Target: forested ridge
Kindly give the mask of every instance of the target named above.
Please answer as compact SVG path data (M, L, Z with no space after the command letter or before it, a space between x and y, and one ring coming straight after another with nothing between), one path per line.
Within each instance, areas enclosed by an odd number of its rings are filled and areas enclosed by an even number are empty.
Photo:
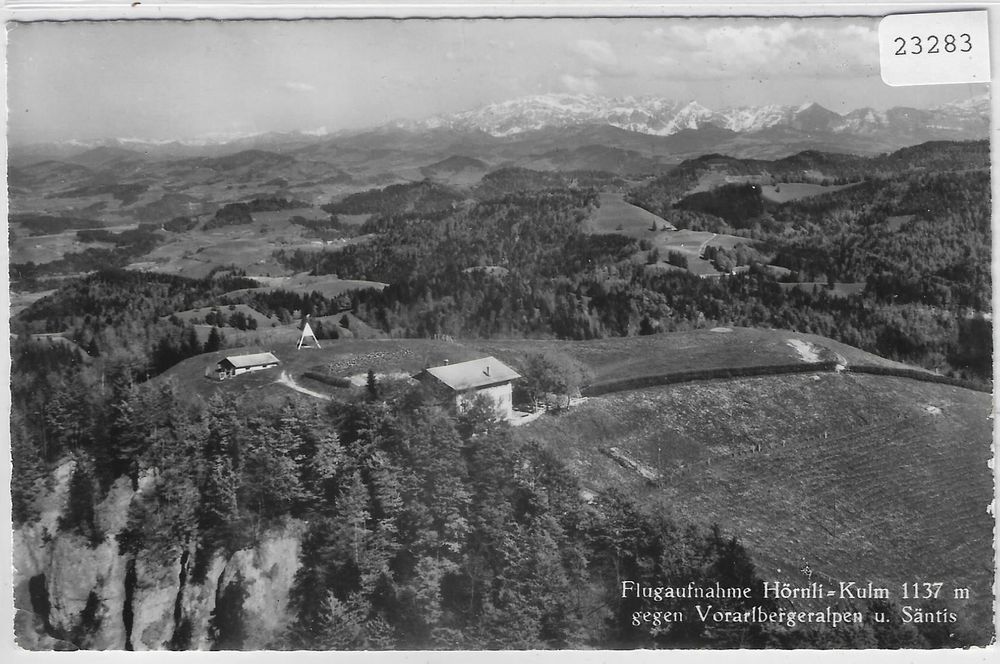
M663 215L676 226L742 235L747 242L733 250L709 247L704 254L718 266L748 265L748 273L706 281L682 272L652 272L641 265L649 246L620 235L585 234L580 223L599 203L593 190L570 188L523 192L481 202L460 211L374 215L365 225L377 238L336 252L277 252L276 257L294 269L390 283L384 291L355 293L352 305L358 315L396 336L542 336L576 339L689 329L711 324L776 327L821 334L879 354L965 378L989 379L991 363L987 337L991 324L980 315L990 311L990 197L984 143L923 145L874 159L806 153L772 163L709 157L683 164L653 185L632 191L634 202ZM820 165L851 178L867 165L876 172L843 189L776 205L762 199L758 185L727 185L705 192L680 210L677 186L690 187L700 170L720 160L757 173L767 165L782 174ZM863 283L860 294L844 296L827 288L782 289L780 282ZM498 265L504 273L470 269ZM791 271L777 276L766 265Z
M630 202L660 215L669 214L669 208L691 190L704 174L715 172L733 176L758 176L774 182L803 182L819 184L850 184L886 177L892 177L904 172L942 172L989 168L989 141L954 142L946 141L934 141L871 157L813 151L806 151L775 160L744 159L714 154L686 160L667 173L631 190L629 194Z
M105 372L120 373L135 381L145 380L160 373L179 361L203 351L192 326L170 315L180 311L216 304L226 291L256 286L258 282L242 277L239 270L219 269L203 280L170 275L114 269L108 269L72 281L55 293L32 304L12 321L12 333L22 338L14 347L13 385L18 386L21 372L38 375L31 362L18 363L18 349L30 345L26 335L41 333L61 333L73 342Z

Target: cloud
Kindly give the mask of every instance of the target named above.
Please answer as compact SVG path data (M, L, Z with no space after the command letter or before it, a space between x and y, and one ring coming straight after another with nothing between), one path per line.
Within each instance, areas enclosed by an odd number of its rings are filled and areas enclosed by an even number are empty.
M629 75L634 71L634 67L626 66L610 42L605 40L589 39L577 39L568 45L570 55L576 58L582 57L584 62L590 69L595 70L606 76L622 76Z
M290 81L283 83L282 87L289 91L300 93L311 93L317 91L317 87L308 83L296 81Z
M597 65L614 66L618 64L618 58L613 48L609 42L601 40L585 39L580 39L570 44L570 49L574 52L585 57L593 63Z
M576 76L569 74L564 74L560 77L560 81L568 92L576 94L596 94L599 90L599 86L597 82L593 77L587 76Z
M869 76L877 74L878 58L877 31L875 27L855 24L823 25L815 20L793 20L746 23L733 20L703 29L677 24L644 31L641 36L653 50L651 62L661 69L660 76L679 80L724 79L753 77L770 78L783 76L827 78Z

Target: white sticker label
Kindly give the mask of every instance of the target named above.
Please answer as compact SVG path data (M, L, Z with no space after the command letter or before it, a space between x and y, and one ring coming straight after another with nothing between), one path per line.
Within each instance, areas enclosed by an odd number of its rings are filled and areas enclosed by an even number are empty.
M879 39L881 74L883 81L891 86L990 82L989 42L986 11L966 11L896 15L884 17L879 24Z

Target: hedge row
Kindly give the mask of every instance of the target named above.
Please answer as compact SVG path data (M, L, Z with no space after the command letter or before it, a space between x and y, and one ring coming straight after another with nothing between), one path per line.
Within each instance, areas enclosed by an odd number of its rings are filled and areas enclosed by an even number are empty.
M313 371L307 371L303 373L304 377L332 386L342 388L348 388L352 386L350 380L346 378L336 376L332 376L324 373Z
M992 387L974 382L913 369L898 368L867 365L859 365L857 366L849 366L847 370L856 373L899 377L934 383L938 383L992 394Z
M603 382L584 387L581 391L582 396L597 396L609 393L702 380L738 378L760 376L833 371L837 365L836 360L808 364L798 363L743 367L733 367L683 371L666 374L639 376L619 380ZM981 392L991 393L993 388L978 383L913 369L898 368L869 365L846 366L848 372L899 377L954 386Z
M759 376L833 371L837 364L834 360L808 364L796 363L741 367L729 367L683 371L665 374L642 376L594 384L581 389L582 396L597 396L608 393L701 380L737 378Z

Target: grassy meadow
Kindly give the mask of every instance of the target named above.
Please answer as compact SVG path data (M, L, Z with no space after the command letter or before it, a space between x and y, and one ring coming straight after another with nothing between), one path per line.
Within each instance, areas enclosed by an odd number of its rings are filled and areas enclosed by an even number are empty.
M546 417L517 430L519 436L545 441L595 490L619 487L690 522L717 523L749 546L766 579L805 582L798 570L806 563L823 579L887 584L897 597L900 584L914 580L943 581L950 587L971 587L971 600L948 603L962 612L964 620L982 627L990 623L993 521L986 509L992 497L990 396L958 388L897 378L836 374L808 374L694 383L600 396L560 415ZM611 445L662 475L654 487L600 452Z

